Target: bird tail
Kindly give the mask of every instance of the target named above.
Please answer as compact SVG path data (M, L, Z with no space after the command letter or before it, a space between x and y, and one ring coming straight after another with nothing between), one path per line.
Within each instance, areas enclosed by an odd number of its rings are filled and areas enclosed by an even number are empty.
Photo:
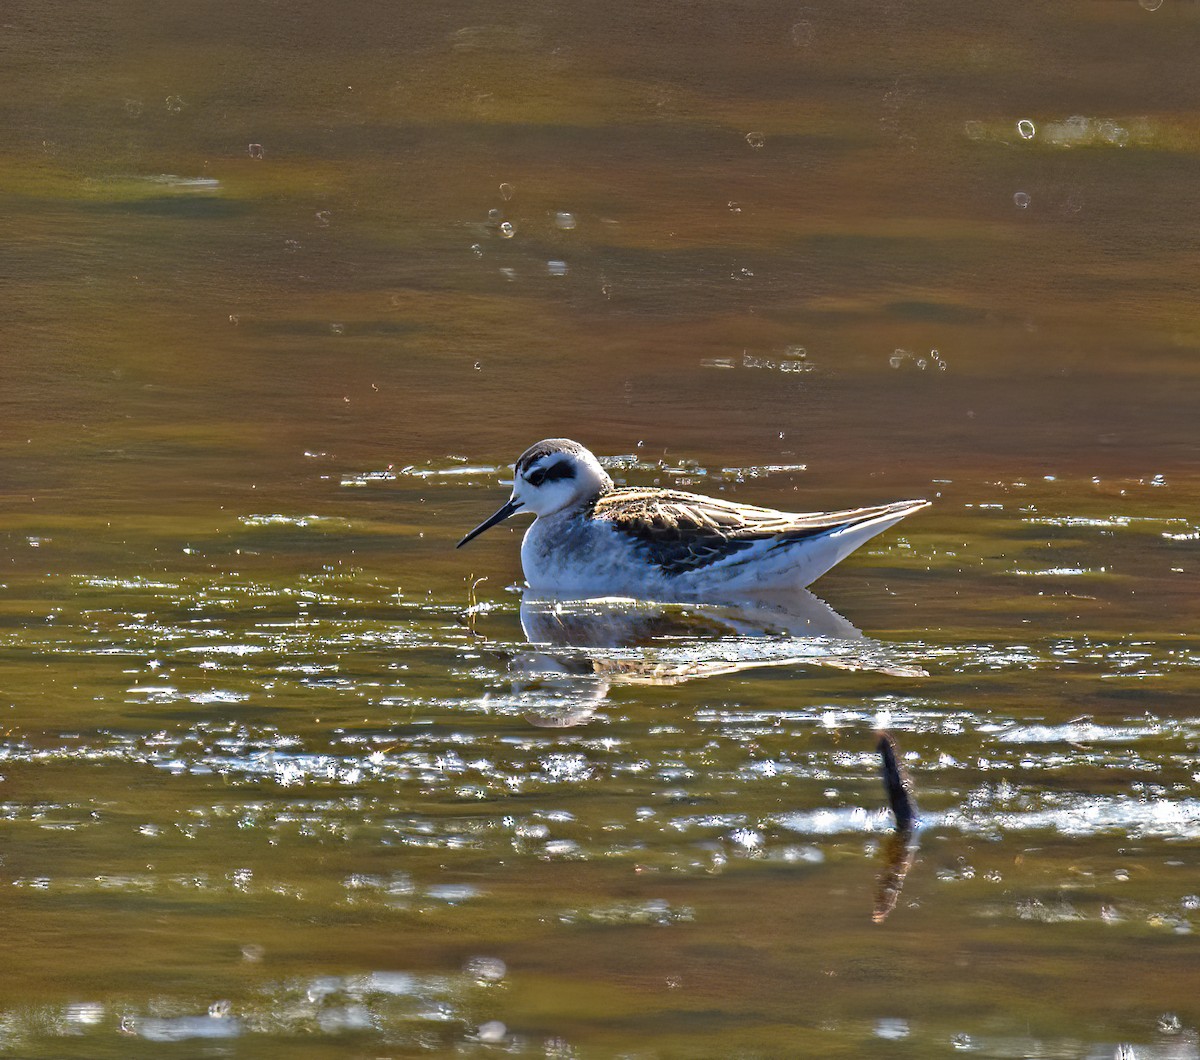
M798 528L795 534L784 532L774 547L783 548L794 542L804 542L795 571L799 585L806 587L870 539L909 515L929 506L928 500L907 500L874 507L825 514L821 525Z

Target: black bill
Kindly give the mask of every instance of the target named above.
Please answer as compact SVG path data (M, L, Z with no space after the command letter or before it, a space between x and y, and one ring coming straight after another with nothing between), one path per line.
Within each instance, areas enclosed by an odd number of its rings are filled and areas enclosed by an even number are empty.
M490 517L463 537L455 548L461 547L491 527L507 518L523 507L523 502L511 497L510 500Z

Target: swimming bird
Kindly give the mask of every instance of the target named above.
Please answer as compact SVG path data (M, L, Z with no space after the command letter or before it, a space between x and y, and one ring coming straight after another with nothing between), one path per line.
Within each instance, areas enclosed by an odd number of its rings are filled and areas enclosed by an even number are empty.
M528 587L540 593L623 596L673 600L695 600L800 588L810 584L870 538L930 503L914 500L833 512L792 513L679 491L656 488L617 487L594 455L577 441L557 438L542 440L525 451L515 464L512 496L500 509L461 539L457 548L520 510L528 510L537 517L524 536L520 555Z

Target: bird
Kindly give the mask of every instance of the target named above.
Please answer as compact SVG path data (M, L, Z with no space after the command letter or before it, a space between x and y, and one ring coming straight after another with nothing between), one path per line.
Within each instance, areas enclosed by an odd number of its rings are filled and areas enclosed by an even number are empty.
M928 505L928 500L910 500L840 511L792 513L670 489L616 486L595 455L581 444L567 438L549 438L530 446L515 463L512 493L508 501L458 542L458 548L519 511L531 511L536 517L524 536L520 552L524 575L531 591L558 596L617 596L670 601L710 600L805 588L873 536Z

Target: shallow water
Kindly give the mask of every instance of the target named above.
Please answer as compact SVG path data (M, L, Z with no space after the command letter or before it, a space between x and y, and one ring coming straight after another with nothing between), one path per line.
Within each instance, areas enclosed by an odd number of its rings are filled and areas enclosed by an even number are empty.
M3 648L0 885L10 924L0 1009L0 1054L23 1057L526 1055L1200 1057L1196 927L1200 922L1200 661L1197 251L1191 225L1199 105L1193 72L1200 8L1143 0L971 11L934 4L494 6L11 5L2 18L0 194L6 308L0 327L0 644ZM531 441L573 435L606 457L613 477L807 510L928 495L935 505L866 545L805 595L755 608L523 600L516 525L452 546L506 497L507 466ZM874 747L879 726L896 736L923 810L915 854L897 864ZM882 878L901 870L891 915L874 923Z

